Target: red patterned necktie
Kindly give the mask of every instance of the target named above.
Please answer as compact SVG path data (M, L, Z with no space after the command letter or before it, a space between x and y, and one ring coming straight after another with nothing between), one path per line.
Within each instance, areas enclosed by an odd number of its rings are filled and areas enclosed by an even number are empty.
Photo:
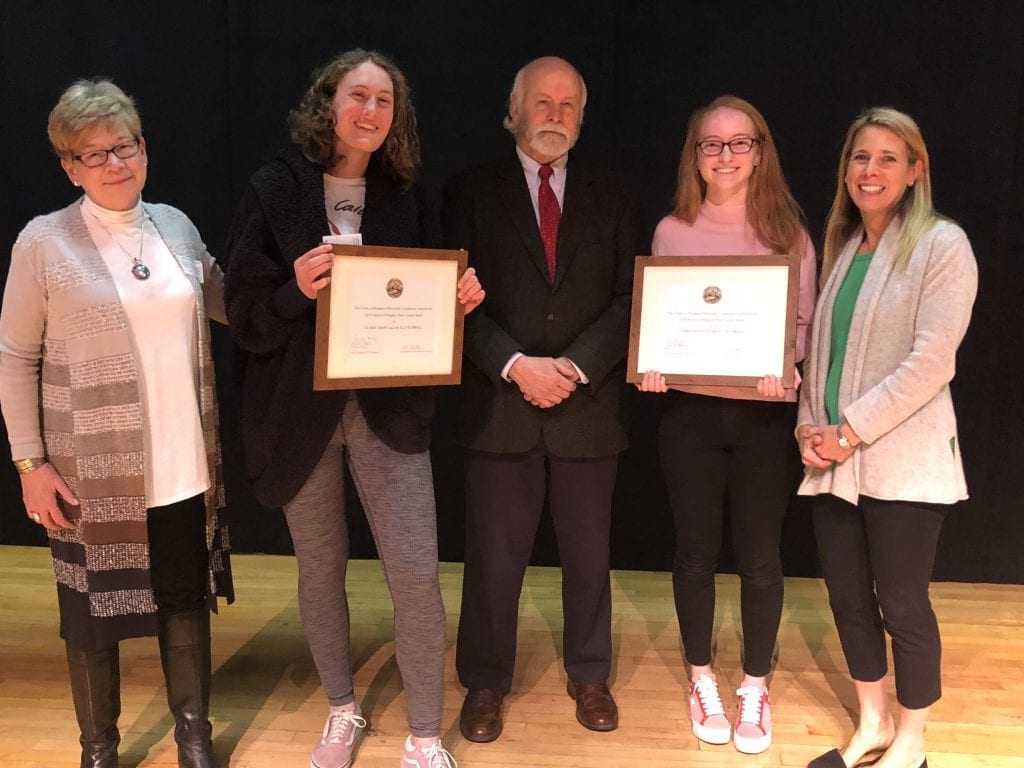
M549 181L553 173L553 169L548 165L540 165L538 172L540 182L538 194L540 229L540 235L544 246L547 266L550 280L554 281L556 266L556 249L561 211L558 201Z

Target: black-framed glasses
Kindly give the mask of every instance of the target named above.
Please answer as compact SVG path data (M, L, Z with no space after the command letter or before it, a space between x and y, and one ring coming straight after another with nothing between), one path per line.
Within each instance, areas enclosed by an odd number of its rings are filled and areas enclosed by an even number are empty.
M750 152L756 144L762 143L759 139L748 137L740 137L727 141L723 141L715 139L709 139L697 142L697 146L705 156L719 156L727 146L732 154L746 154Z
M106 149L92 150L72 157L86 167L98 167L104 165L108 160L109 155L112 154L119 159L126 160L138 154L140 147L140 141L138 137Z

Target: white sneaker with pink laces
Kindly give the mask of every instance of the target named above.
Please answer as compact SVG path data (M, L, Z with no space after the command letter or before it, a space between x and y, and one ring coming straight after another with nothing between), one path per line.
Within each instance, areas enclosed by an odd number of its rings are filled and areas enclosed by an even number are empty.
M731 729L729 721L725 714L716 678L713 674L701 673L690 683L690 709L693 733L702 741L712 744L725 744L729 742Z
M758 754L768 749L772 740L772 729L769 694L767 690L755 685L747 685L738 689L736 693L739 698L738 715L733 734L734 745L738 751L748 754Z
M404 752L401 763L401 768L457 768L457 764L452 755L442 747L440 740L426 747L419 748L412 742L412 737L408 736L405 743Z

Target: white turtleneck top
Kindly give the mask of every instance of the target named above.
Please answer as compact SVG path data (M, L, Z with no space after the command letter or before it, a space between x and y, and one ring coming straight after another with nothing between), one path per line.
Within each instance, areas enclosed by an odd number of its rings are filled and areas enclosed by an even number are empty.
M168 505L204 492L210 484L201 425L195 375L196 326L195 295L176 258L172 255L140 202L129 211L113 211L100 207L86 196L82 204L84 221L114 281L123 306L134 345L142 408L144 414L146 502L148 508ZM138 280L132 275L133 257L141 255L141 260L152 272L147 280Z

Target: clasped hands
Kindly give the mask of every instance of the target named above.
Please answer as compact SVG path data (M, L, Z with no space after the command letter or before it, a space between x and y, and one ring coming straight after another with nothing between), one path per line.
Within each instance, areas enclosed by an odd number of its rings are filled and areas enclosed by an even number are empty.
M849 448L844 448L839 445L838 438L838 425L817 426L809 424L803 424L798 427L796 432L802 462L805 466L822 469L827 469L834 463L842 463L852 455L856 446L860 441L858 437L852 433L848 425L846 433L851 444Z
M319 291L331 283L330 271L333 261L331 244L322 244L311 249L297 258L293 266L297 285L300 291L309 299L315 299ZM465 314L469 313L484 300L485 292L481 285L474 268L468 267L457 282L457 299L463 306Z
M562 402L575 390L579 374L570 360L566 357L557 358L522 356L515 361L508 371L508 376L519 388L525 400L540 408L550 408Z

